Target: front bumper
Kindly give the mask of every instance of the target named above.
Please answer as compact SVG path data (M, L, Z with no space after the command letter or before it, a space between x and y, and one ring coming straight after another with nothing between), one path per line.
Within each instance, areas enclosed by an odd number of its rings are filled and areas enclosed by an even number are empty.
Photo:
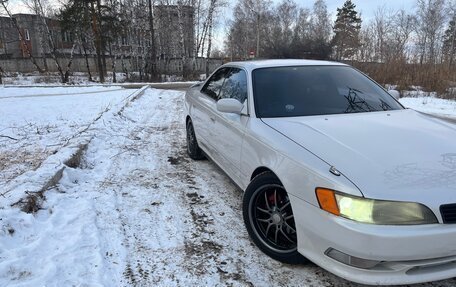
M345 279L359 283L374 285L409 284L439 280L456 277L456 225L448 225L440 224L409 226L384 226L359 223L332 215L294 196L290 196L298 235L298 251L310 260L327 270ZM337 261L324 254L331 248L349 255L363 259L380 261L382 262L369 269L357 268Z

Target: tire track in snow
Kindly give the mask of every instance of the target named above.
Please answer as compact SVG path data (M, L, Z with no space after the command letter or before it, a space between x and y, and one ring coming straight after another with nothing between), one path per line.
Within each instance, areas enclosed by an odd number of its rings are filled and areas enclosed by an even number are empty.
M112 177L117 179L116 185L122 188L116 193L122 195L119 200L121 217L126 230L126 260L123 285L145 286L154 284L171 285L267 285L272 282L276 285L288 285L293 282L297 284L307 277L306 272L302 272L302 276L296 276L296 267L283 266L269 258L256 249L250 241L243 225L240 206L242 194L211 162L196 162L189 160L185 152L185 136L182 97L176 97L170 102L155 106L153 115L149 115L147 123L142 124L143 132L133 137L139 137L144 145L134 153L124 153L115 159L112 165ZM143 166L146 161L154 163L154 168ZM133 115L126 115L133 120ZM123 174L130 174L125 179Z

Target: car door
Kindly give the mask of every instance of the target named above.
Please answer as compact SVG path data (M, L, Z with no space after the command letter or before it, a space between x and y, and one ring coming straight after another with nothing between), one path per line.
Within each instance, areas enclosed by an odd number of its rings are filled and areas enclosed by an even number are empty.
M240 174L240 161L243 138L246 124L249 118L247 112L247 73L242 69L233 67L227 72L223 86L219 95L219 99L226 98L233 98L238 100L245 105L243 112L240 114L228 113L220 112L216 110L214 111L215 123L214 137L215 148L219 157L221 158L224 169L236 182Z
M191 114L194 127L199 143L203 150L209 154L209 156L213 157L215 144L214 139L215 120L214 113L216 109L216 102L219 96L221 88L225 80L226 73L229 71L229 68L223 67L218 70L209 78L196 95L196 99L193 105Z

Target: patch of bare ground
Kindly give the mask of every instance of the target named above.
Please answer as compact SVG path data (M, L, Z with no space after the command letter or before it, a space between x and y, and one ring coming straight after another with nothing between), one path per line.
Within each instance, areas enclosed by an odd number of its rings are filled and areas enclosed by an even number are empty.
M54 150L28 149L22 147L18 148L14 148L10 150L4 150L0 152L0 181L5 183L29 170L33 170L37 169L46 158L54 152Z

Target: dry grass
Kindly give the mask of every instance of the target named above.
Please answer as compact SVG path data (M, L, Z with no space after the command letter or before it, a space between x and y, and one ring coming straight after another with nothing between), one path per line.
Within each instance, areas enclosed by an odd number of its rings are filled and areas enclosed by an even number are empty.
M27 170L34 170L39 167L43 160L52 152L50 151L47 153L40 150L28 150L20 148L18 149L4 151L0 152L0 173L2 174L0 177L0 181L7 181L13 178L18 176Z
M427 92L437 92L438 97L445 98L454 99L456 91L451 87L456 87L456 67L451 68L446 65L412 64L399 61L398 62L384 63L368 63L354 62L349 64L351 64L368 75L381 84L388 84L397 85L399 90L410 90L412 86L418 86Z

